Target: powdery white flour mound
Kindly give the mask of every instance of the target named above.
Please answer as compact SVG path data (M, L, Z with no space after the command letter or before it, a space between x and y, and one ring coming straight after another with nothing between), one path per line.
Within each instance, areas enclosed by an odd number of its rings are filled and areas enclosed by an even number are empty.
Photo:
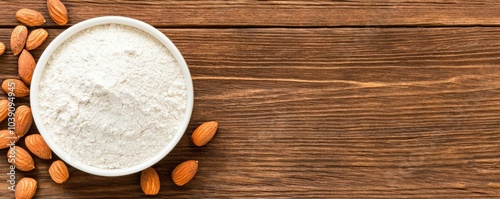
M116 169L134 166L155 155L166 146L178 129L186 108L187 93L182 73L178 64L167 48L151 35L133 27L115 24L108 24L90 28L78 33L63 43L51 56L43 73L39 89L39 104L43 123L55 142L75 159L91 166L106 169Z

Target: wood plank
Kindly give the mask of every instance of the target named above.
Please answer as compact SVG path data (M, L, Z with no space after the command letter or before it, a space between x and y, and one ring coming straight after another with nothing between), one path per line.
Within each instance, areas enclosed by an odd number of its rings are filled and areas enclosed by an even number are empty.
M165 1L144 0L140 1L117 0L89 1L69 0L63 2L67 5L70 15L70 25L93 17L111 15L121 15L139 19L158 27L188 27L211 26L215 27L236 26L383 26L404 26L426 25L430 26L449 25L453 26L472 25L500 25L500 2L493 0L474 1L462 0L449 1L445 0L424 1L426 0L404 1L397 0L343 1L228 1L219 0L209 1L205 0L175 1L171 0ZM18 24L14 17L17 10L21 8L30 8L42 12L48 20L45 26L55 26L48 16L47 9L44 1L18 0L20 1L0 1L2 12L0 16L0 26L13 26Z
M173 41L184 55L192 73L195 89L195 105L191 123L186 134L172 153L155 166L162 178L161 197L190 198L247 198L251 197L348 198L495 198L500 197L499 181L500 109L500 55L500 28L389 28L283 29L279 28L253 29L161 29ZM124 198L142 198L138 174L115 178L108 178L89 175L71 168L71 179L62 186L52 183L46 171L51 161L36 160L37 170L17 175L36 177L40 183L37 197L76 198L113 197ZM168 176L177 163L188 159L200 160L199 174L186 187L176 187ZM207 147L197 148L190 143L189 137L195 126L206 120L219 120L220 128L214 140ZM0 58L0 80L16 76L16 59L10 52ZM0 29L0 42L8 39L10 29ZM8 164L0 160L0 172L7 173ZM0 197L11 197L11 193L0 189ZM50 40L61 31L50 29ZM0 179L0 187L7 187L5 176ZM39 49L34 52L37 58L44 49ZM28 103L26 99L18 102Z

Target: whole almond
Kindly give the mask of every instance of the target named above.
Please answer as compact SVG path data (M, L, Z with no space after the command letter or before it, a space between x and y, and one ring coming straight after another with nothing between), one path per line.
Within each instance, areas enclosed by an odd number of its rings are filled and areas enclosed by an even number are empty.
M28 30L25 26L21 25L17 25L19 26L16 26L11 34L10 43L11 51L12 51L14 55L18 55L24 48L28 34Z
M9 102L11 101L7 100L0 100L0 122L4 121L8 116L9 110Z
M64 4L59 0L47 0L47 3L49 14L53 21L59 25L63 25L67 24L68 20L68 15L67 10Z
M22 171L30 171L34 169L35 167L34 161L30 154L25 150L19 146L14 146L14 148L10 148L8 152L7 151L8 162L15 166L18 169Z
M48 37L48 33L45 29L41 28L34 30L28 35L26 43L26 50L33 50L42 45L47 38Z
M34 58L29 51L23 49L23 50L18 59L18 71L19 75L23 82L27 84L31 84L32 77L36 66L36 63Z
M0 149L3 149L8 148L12 145L14 145L17 141L18 140L17 136L14 135L16 134L11 134L10 130L0 130Z
M33 27L34 26L39 26L45 23L45 19L41 13L37 11L30 9L25 8L18 10L16 13L16 17L18 21L27 26Z
M49 160L47 159L52 159L52 154L51 150L44 140L40 134L34 134L27 136L25 139L25 143L28 150L39 158Z
M1 55L5 52L6 48L5 44L2 42L0 42L0 55Z
M67 167L64 162L60 160L57 160L53 162L49 168L49 173L51 177L56 183L61 184L68 180L69 176L69 172Z
M175 184L179 186L182 186L189 182L192 178L193 179L197 172L198 168L198 161L196 160L189 160L180 164L173 170L172 174L172 178Z
M15 198L18 199L30 199L35 195L37 188L37 182L35 179L27 177L25 177L21 179L16 186L15 191Z
M17 108L15 112L15 131L16 135L20 138L24 136L29 130L31 127L33 120L32 112L30 107L23 105Z
M157 195L160 189L160 180L158 174L155 170L155 169L150 167L142 171L140 181L141 187L145 195Z
M10 97L25 97L29 95L30 94L30 90L29 89L21 80L15 79L6 79L2 84L2 90ZM11 96L10 92L11 93L12 93L16 96Z
M202 146L208 143L214 136L217 130L218 126L218 122L214 121L210 121L212 122L207 122L200 125L193 133L191 137L192 142L197 146Z

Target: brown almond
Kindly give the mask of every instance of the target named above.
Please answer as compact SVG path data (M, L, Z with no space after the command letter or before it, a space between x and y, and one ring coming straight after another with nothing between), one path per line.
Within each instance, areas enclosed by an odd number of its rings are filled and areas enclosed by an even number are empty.
M57 24L62 26L63 25L67 24L68 20L68 15L67 10L64 4L59 0L47 0L47 3L49 14L53 21Z
M35 195L37 188L37 182L35 179L27 177L25 177L21 179L16 186L15 191L15 198L18 199L31 199Z
M45 19L41 13L37 11L30 9L25 8L18 10L16 13L16 17L18 21L27 26L33 27L34 26L39 26L45 23Z
M69 172L67 167L64 162L60 160L57 160L53 162L49 168L49 173L54 182L59 183L57 184L62 184L65 182L69 179Z
M17 108L15 112L15 131L16 135L20 138L24 136L29 130L30 129L33 122L33 118L31 108L27 106L23 105Z
M29 51L25 50L23 50L18 59L18 71L19 75L23 82L27 84L27 85L31 84L32 77L36 66L36 63L34 58Z
M11 51L12 51L14 55L18 55L24 48L28 34L28 28L23 25L20 25L16 26L11 34L10 43Z
M0 149L3 149L8 148L16 143L18 139L12 132L12 135L10 130L0 130Z
M159 176L155 169L150 167L142 171L140 181L141 187L145 195L157 195L160 189L160 181Z
M198 161L196 160L189 160L180 164L173 170L172 174L172 178L175 184L179 186L182 186L189 182L192 178L193 179L197 172L198 168Z
M39 29L34 30L28 35L26 43L26 50L33 50L40 46L44 43L48 36L48 32L44 29L43 28L39 28Z
M214 121L210 121L212 122L206 122L200 125L193 133L191 137L192 142L197 146L203 146L209 142L214 136L217 130L218 126L218 122Z
M0 100L0 122L4 121L8 116L9 110L9 102L11 101L7 100Z
M0 42L0 55L1 55L5 52L6 48L5 44L2 42Z
M30 92L29 88L20 80L16 79L6 79L2 84L2 90L10 97L24 97L29 96ZM15 96L11 96L11 92L13 95Z
M30 171L34 169L35 167L34 161L30 154L25 150L19 146L13 146L13 148L10 148L7 154L8 160L8 162L15 166L18 169L22 171Z
M42 136L39 134L34 134L27 136L25 139L25 143L28 150L39 158L49 160L47 159L52 159L52 154L51 150L44 140Z

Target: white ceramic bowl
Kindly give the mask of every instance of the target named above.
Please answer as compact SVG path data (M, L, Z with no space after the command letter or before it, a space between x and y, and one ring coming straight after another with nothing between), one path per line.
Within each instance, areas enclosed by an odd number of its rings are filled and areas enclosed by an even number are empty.
M63 32L53 40L43 53L38 62L32 80L30 98L32 111L35 123L41 135L55 154L68 164L80 170L91 174L103 176L121 176L139 172L153 165L165 157L176 145L184 134L190 120L193 106L193 87L190 73L184 58L174 44L161 32L152 26L141 21L125 17L113 16L107 16L105 17L100 17L87 20L74 25ZM162 150L153 157L144 161L137 165L129 168L117 169L103 169L87 165L71 157L68 153L63 150L55 143L50 134L46 129L43 123L43 119L40 115L39 100L38 98L39 86L43 71L52 53L62 44L73 35L85 29L103 24L119 24L126 25L137 28L151 35L165 45L177 61L183 74L187 91L187 98L186 111L184 114L182 122L170 142L166 144Z

